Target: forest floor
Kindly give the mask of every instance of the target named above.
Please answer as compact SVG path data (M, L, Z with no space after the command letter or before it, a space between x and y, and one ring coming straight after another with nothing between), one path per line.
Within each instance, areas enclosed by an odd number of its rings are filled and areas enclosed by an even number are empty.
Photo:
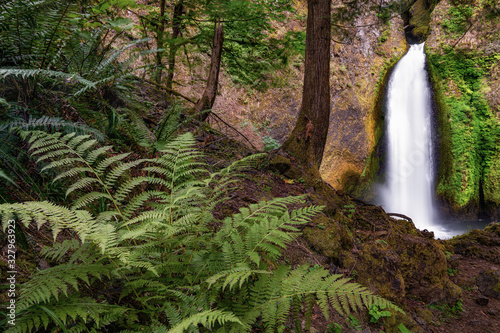
M219 218L232 214L240 208L265 199L295 195L306 195L306 204L326 205L324 213L331 216L331 220L339 219L352 231L354 242L342 246L342 250L356 255L370 247L383 246L391 242L390 234L396 229L389 229L400 223L386 215L381 208L358 201L328 186L330 192L321 191L307 183L301 176L292 179L281 173L264 161L254 169L250 169L243 173L237 190L231 200L226 201L216 211ZM485 256L481 258L448 253L448 278L461 289L460 300L452 306L441 303L427 302L404 290L392 300L399 304L406 312L407 318L405 323L411 332L454 333L493 333L500 332L500 299L483 297L476 284L476 279L481 271L500 270L499 257L492 256L489 262ZM362 284L366 279L363 269L360 263L356 266L342 265L342 262L322 253L312 244L311 239L304 234L291 243L278 261L294 266L304 264L325 266L332 274L341 274ZM366 333L385 332L402 332L397 327L400 317L396 319L396 327L381 319L376 323L370 323L370 316L368 312L356 314L352 317L342 317L336 313L326 321L319 308L314 308L311 332L362 332ZM239 159L254 152L241 143L223 136L208 134L203 131L198 131L197 135L200 150L205 153L207 163L215 169L228 165L231 160ZM37 256L43 246L51 242L50 232L45 228L38 230L30 227L27 251L20 249L20 284L34 269L44 269L47 263ZM481 245L483 253L494 253L499 250L500 232L489 235L488 241ZM430 243L429 235L410 227L411 236L426 244ZM322 232L325 226L314 221L305 227L313 231L313 236ZM448 241L432 241L446 249L454 248ZM7 259L5 255L6 251L0 251L0 265L5 266ZM395 275L390 265L381 268L389 271L381 274ZM289 332L295 332L290 319ZM368 289L378 292L371 284ZM64 238L72 235L63 233ZM334 234L333 246L337 239ZM253 332L262 332L259 328Z
M402 303L406 313L419 325L421 332L438 333L500 333L500 299L490 298L483 296L476 285L476 279L481 271L500 270L500 265L494 260L489 261L480 258L454 254L448 261L448 273L450 280L463 291L460 300L453 306L440 303L427 303L418 299L413 295L407 294ZM268 198L295 195L309 195L307 200L309 204L323 204L322 194L309 187L303 179L290 179L265 165L259 169L247 171L233 200L229 202L221 212L230 213L227 209L235 211L240 207ZM301 264L320 265L326 267L333 274L341 274L356 281L358 277L352 269L338 266L328 257L318 252L303 235L288 246L280 261L294 266ZM366 313L356 314L354 321L337 315L325 320L319 308L315 308L313 314L312 332L400 332L389 327L384 327L384 323L369 323L370 316ZM229 156L238 157L247 155L250 151L230 139L204 145L203 149L213 164L219 163ZM373 219L373 223L377 224L377 215L373 211L373 206L357 201L341 192L335 192L338 207L354 204L357 215ZM500 233L491 236L496 240L490 242L493 249L500 243ZM356 224L358 234L366 232L361 225ZM452 248L448 241L437 241L450 249ZM334 323L342 326L342 330L333 328ZM489 252L488 246L482 246L482 251ZM346 215L345 209L340 208L339 211ZM352 251L358 251L354 245ZM380 235L385 231L378 231Z

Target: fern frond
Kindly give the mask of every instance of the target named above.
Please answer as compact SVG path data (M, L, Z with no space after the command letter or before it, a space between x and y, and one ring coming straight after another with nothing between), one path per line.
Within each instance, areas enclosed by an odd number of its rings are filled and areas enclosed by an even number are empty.
M85 240L88 235L92 233L95 226L95 222L87 212L83 211L73 211L63 207L45 201L43 202L32 202L8 204L0 204L0 214L2 218L3 225L2 225L4 232L7 227L5 216L10 218L15 215L20 219L18 220L27 227L31 222L35 222L39 228L46 223L49 223L52 230L54 239L56 238L61 229L68 228L75 230L81 239Z
M106 159L101 162L95 167L95 171L97 175L102 176L103 176L106 169L114 163L121 161L130 155L130 153L125 153L117 155L116 155Z
M49 70L43 69L21 69L11 68L9 69L0 69L0 79L4 79L10 76L20 76L23 78L34 78L38 76L54 78L59 80L74 81L83 85L87 88L96 88L96 83L85 79L77 74L70 74L58 71Z
M110 323L117 320L131 310L124 307L99 303L92 299L87 297L74 297L62 297L57 303L40 305L36 304L22 312L22 314L16 318L16 325L8 329L6 332L10 333L39 331L43 328L46 332L50 322L59 321L59 327L63 327L68 332L76 332L89 331L89 328L99 328ZM73 326L75 321L80 322L85 326L78 325L67 330L66 326Z
M105 275L109 276L111 269L105 265L99 264L87 264L83 265L69 264L62 264L37 272L29 281L24 284L17 304L19 311L24 310L34 304L49 303L51 298L59 299L61 293L68 297L68 287L71 286L73 290L79 291L79 281L89 285L90 283L89 277L94 277L99 279Z
M54 178L53 182L66 178L70 178L70 179L74 178L78 175L80 175L88 173L92 173L93 171L91 168L87 167L75 167L61 173ZM47 154L42 157L51 156L46 158L52 158L54 157L49 154Z
M168 333L182 333L187 330L194 326L201 325L209 329L214 326L216 322L222 325L228 322L239 324L242 328L244 327L240 320L231 313L218 310L208 310L194 315L185 319L177 325L168 331Z
M53 130L63 131L67 133L71 133L82 134L86 133L91 134L99 141L104 141L105 135L98 130L84 124L63 120L62 118L45 116L39 118L35 118L30 115L28 121L20 119L9 121L5 121L0 124L0 131L9 131L15 128L25 131L38 129L46 131Z
M258 274L271 274L271 272L263 270L253 270L248 267L243 266L239 268L227 271L224 271L211 276L210 278L206 280L209 288L223 278L225 280L222 282L221 289L224 290L228 286L230 291L236 286L242 288L243 284L251 277Z
M152 198L159 197L163 195L165 193L158 191L146 191L130 198L127 203L126 202L122 209L122 215L129 219L145 202Z

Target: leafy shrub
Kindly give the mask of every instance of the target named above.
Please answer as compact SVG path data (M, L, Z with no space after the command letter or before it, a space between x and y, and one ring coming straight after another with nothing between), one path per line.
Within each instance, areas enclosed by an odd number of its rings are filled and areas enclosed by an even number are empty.
M280 148L281 147L281 143L277 140L270 136L266 136L263 138L264 146L264 151L268 151Z

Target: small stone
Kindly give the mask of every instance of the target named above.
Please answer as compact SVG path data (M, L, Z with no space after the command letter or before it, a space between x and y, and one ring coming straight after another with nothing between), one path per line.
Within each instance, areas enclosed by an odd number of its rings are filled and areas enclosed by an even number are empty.
M484 306L488 305L489 301L489 298L488 297L480 296L477 298L476 298L475 302L479 305Z
M44 270L48 268L50 268L50 267L46 259L42 258L39 262L39 268L40 270Z

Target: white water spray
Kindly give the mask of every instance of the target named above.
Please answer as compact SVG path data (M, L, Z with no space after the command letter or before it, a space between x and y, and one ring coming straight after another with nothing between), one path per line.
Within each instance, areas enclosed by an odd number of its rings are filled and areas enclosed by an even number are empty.
M440 236L438 229L433 222L434 218L433 193L433 177L431 127L431 96L425 66L424 43L417 45L411 45L409 51L396 65L389 82L386 117L388 146L387 147L387 165L386 178L387 184L382 189L381 193L384 207L386 211L394 213L401 213L410 217L418 229L428 229L434 231L436 238Z

